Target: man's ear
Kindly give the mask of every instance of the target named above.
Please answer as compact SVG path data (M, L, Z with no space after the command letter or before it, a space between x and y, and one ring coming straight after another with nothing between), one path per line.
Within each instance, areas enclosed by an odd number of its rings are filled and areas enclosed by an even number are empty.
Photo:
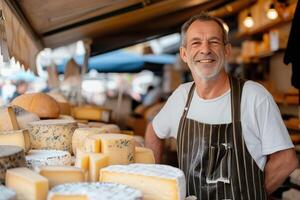
M229 43L225 45L225 56L228 60L229 59L231 55L232 47L230 43Z
M182 60L186 63L187 63L187 57L186 52L186 48L181 46L179 50L180 50L180 55Z

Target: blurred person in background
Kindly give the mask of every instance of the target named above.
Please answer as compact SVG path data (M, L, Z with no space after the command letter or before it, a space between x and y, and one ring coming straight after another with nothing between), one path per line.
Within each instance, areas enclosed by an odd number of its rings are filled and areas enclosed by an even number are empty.
M15 98L20 95L25 94L28 89L28 83L24 80L20 80L16 82L16 89L11 98L10 101L14 99Z

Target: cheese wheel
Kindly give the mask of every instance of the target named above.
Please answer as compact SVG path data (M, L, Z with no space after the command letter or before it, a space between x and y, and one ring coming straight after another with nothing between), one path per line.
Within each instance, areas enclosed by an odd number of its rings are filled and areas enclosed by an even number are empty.
M60 110L59 105L55 99L48 95L44 93L30 93L28 94L24 94L17 97L11 102L11 105L16 105L21 107L30 112L36 113L40 118L58 118L60 113Z
M112 165L107 167L100 170L100 182L109 182L122 184L130 186L138 189L142 191L143 195L143 200L184 200L186 193L185 177L183 171L177 168L170 166L166 165L144 164L132 164L128 165Z
M0 200L15 200L17 199L16 194L16 192L2 185L0 185Z
M68 152L72 153L72 137L74 132L77 127L77 123L75 121L71 120L41 120L39 121L33 122L29 124L30 128L29 128L31 147L33 149L52 149L70 151Z
M35 170L42 166L58 166L63 165L70 166L72 162L71 156L69 152L65 151L57 150L30 150L26 156L26 160L28 167L29 167Z
M24 149L25 152L28 152L30 149L30 140L29 133L27 129L23 129L24 130L1 131L0 132L0 145L9 145L18 146Z
M59 185L51 189L48 195L48 200L63 200L67 199L78 200L142 200L142 194L139 190L123 185L111 183L73 183L67 184Z
M25 156L23 149L19 147L15 146L4 145L0 145L0 183L4 183L6 171L11 168L22 167L26 167Z

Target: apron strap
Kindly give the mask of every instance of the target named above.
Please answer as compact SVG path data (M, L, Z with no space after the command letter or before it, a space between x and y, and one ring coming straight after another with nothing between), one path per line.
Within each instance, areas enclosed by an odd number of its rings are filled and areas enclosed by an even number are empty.
M231 94L231 108L232 122L235 123L240 121L241 119L240 112L241 114L241 108L240 108L243 86L245 82L245 80L244 80L230 76L229 77L231 91L230 96Z

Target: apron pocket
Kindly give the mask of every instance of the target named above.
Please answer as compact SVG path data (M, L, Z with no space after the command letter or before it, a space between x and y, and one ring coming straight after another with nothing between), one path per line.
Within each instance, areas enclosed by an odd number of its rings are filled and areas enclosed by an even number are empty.
M206 176L206 180L207 184L211 184L219 182L228 183L230 183L231 171L231 166L232 148L230 144L223 143L217 146L210 146L209 149L209 155L208 166Z

